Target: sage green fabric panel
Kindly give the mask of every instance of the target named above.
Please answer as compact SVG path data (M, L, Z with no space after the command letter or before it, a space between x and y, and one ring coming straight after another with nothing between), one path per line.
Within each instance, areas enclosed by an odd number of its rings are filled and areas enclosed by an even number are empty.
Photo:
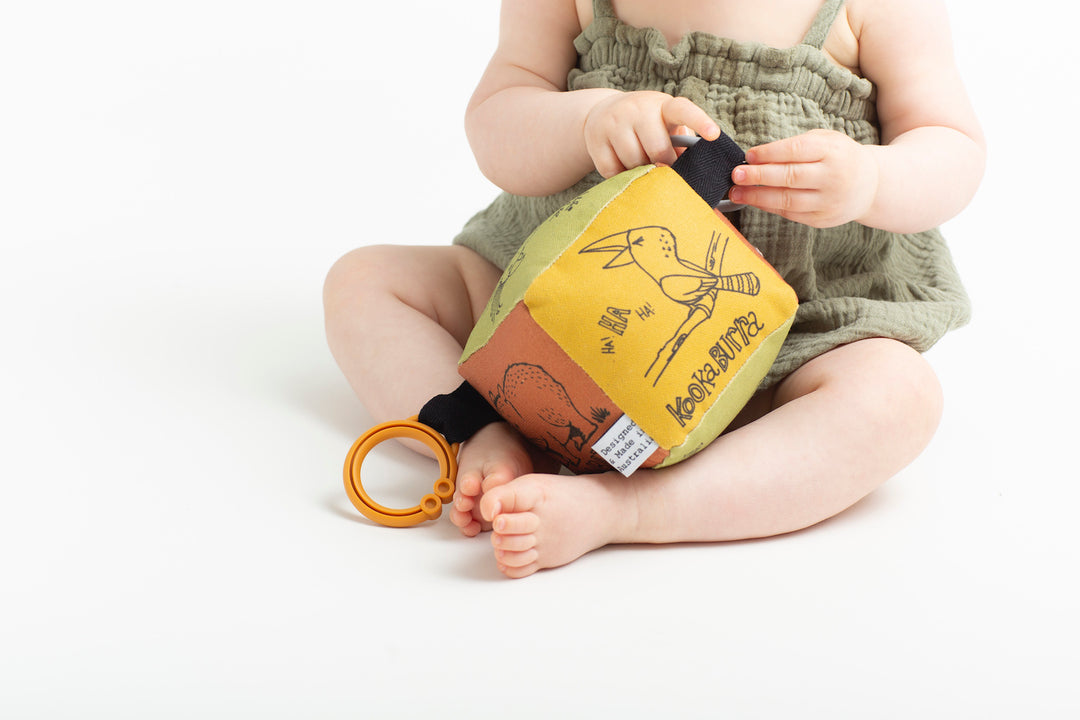
M670 450L670 455L656 467L665 467L684 460L710 444L734 419L759 388L758 379L767 372L786 337L793 322L793 316L768 336L730 382L702 418L698 426L689 432L686 439L681 445Z
M474 352L488 342L501 322L522 299L533 280L552 264L581 234L604 208L636 179L652 170L656 166L648 165L624 172L588 189L553 212L516 251L510 260L490 300L469 338L460 361L464 362Z

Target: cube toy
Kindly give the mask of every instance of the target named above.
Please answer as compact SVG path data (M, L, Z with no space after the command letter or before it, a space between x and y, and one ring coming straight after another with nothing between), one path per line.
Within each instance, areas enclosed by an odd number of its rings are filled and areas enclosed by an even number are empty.
M752 396L772 364L792 324L798 301L795 293L723 215L701 196L698 176L665 166L648 165L624 172L597 185L557 211L530 235L508 266L464 349L458 371L505 420L575 473L616 469L627 475L640 467L665 467L693 455L718 436Z

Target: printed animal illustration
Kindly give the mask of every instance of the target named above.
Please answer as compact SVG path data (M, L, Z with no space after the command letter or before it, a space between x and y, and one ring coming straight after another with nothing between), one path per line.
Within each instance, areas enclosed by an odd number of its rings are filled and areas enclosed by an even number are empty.
M498 282L489 302L490 319L495 322L503 307L502 296L506 283L514 274L525 260L526 256L525 248L521 248L504 271Z
M760 289L760 281L753 272L721 276L714 257L717 241L714 233L706 257L707 269L679 256L675 237L671 231L661 226L644 226L602 238L585 247L580 253L608 252L616 255L603 266L608 269L635 264L655 281L666 296L675 302L690 306L699 305L713 289L756 296Z
M661 226L643 226L604 237L589 244L580 253L616 253L603 267L607 269L636 265L656 283L665 296L674 302L686 306L688 310L687 318L660 350L644 376L652 376L654 386L692 331L712 315L718 292L722 291L755 296L760 292L760 279L752 272L722 275L721 268L727 244L726 237L718 261L715 256L718 248L718 238L713 232L702 266L679 256L676 238L668 228Z
M577 409L563 385L554 378L541 366L528 363L514 363L507 367L502 382L491 395L490 400L494 408L506 418L509 409L523 420L523 427L533 442L558 457L570 468L580 463L578 459L589 454L592 440L598 429L598 424ZM593 410L599 422L608 414L604 410Z

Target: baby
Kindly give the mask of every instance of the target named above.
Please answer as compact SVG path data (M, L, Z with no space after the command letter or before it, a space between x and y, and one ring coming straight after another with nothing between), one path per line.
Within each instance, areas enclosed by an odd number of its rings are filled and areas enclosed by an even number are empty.
M804 528L845 510L911 462L929 444L942 412L942 389L921 352L969 317L966 297L937 226L967 205L983 176L985 143L955 65L942 0L537 0L503 0L499 44L468 106L466 129L480 169L506 193L473 219L450 247L366 246L343 257L328 274L324 293L329 346L347 378L376 421L412 416L429 399L461 384L455 368L465 341L514 251L544 217L596 182L641 164L674 162L673 134L729 135L746 150L747 164L733 170L730 199L746 206L735 219L741 230L796 290L801 302L795 324L768 378L728 430L699 454L664 470L567 476L503 422L487 426L462 446L451 520L468 537L490 530L498 570L512 578L563 565L604 544L715 541L768 536Z

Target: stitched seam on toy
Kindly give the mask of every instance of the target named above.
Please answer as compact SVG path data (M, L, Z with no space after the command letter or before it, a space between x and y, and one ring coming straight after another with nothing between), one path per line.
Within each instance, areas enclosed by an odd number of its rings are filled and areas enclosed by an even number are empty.
M720 401L736 381L747 369L751 365L750 360L761 353L761 351L776 334L782 332L787 333L794 321L794 313L786 321L777 327L764 338L752 352L747 355L742 365L735 373L722 391L721 391L716 400L704 414L699 425L704 423L706 417L716 408Z
M536 273L533 280L539 277L548 270L574 246L580 238L593 224L596 220L608 207L612 203L628 190L633 184L660 166L653 165L651 166L640 166L647 168L628 182L616 193L609 198L582 226L581 232L577 233L551 261ZM528 287L522 295L521 301L524 302ZM603 185L602 183L590 188L588 192ZM625 172L632 172L641 168L639 167Z
M601 436L608 432L622 417L627 417L637 425L636 420L626 412L582 365L568 352L556 342L554 350L562 354L563 358L580 371L581 375L606 402L618 412L606 419L603 425L597 423L598 427L597 431ZM541 331L547 336L547 331L534 319L528 306L523 302L522 307ZM586 453L582 458L582 465L590 461L591 457ZM596 456L606 463L608 462L589 445L590 449ZM657 447L666 452L669 450L658 443Z
M515 254L500 280L486 306L482 318L488 315L493 302L497 302L501 307L512 308L520 303L526 306L525 297L533 282L551 268L577 241L585 230L591 226L612 201L619 197L638 180L648 174L656 166L642 166L628 171L622 174L636 173L622 187L590 216L580 232L570 238L566 245L543 265L538 264L530 269L528 277L522 275L528 282L503 283L507 280L506 275L510 268L519 262L523 251L529 244L532 234L526 240ZM459 364L466 361L489 340L498 324L492 315L489 322L485 319L474 327L459 359ZM576 204L579 198L586 196L602 186L603 181L585 191L548 218L533 231L534 234L549 223L568 207ZM476 335L482 323L485 329ZM504 292L513 286L514 292ZM537 259L537 263L545 261L542 257ZM506 314L499 312L503 319Z
M718 412L723 400L729 393L739 378L751 364L751 359L760 354L764 346L779 332L788 333L794 321L794 312L786 321L767 334L754 350L747 356L742 365L734 374L709 407L703 414L694 430L706 424L710 415ZM673 451L684 446L685 441L676 448L672 448ZM735 413L736 417L741 408ZM688 437L692 434L692 430Z

